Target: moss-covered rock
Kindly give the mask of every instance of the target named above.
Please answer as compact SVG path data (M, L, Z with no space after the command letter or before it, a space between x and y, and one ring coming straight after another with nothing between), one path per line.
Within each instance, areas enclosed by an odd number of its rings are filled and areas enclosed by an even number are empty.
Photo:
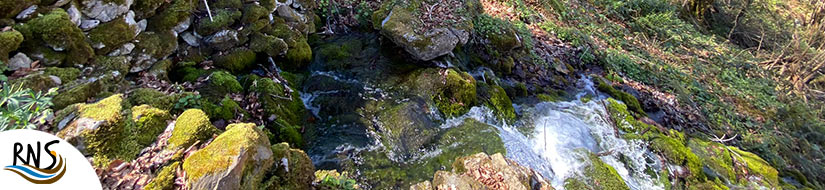
M90 45L86 42L86 38L84 34L70 19L68 14L62 9L53 9L51 12L33 19L26 23L21 25L16 25L14 28L21 32L26 40L21 47L24 52L33 57L40 60L48 65L55 61L59 63L65 61L69 65L83 65L95 54ZM47 54L64 54L65 56L61 59ZM44 45L49 48L45 49L41 49ZM59 60L47 60L50 58Z
M165 31L153 32L144 32L138 35L135 39L135 47L132 52L133 59L129 72L139 72L150 68L156 62L174 53L178 46L178 40L176 35L170 30Z
M497 85L487 85L486 83L478 82L476 86L477 86L477 93L479 97L479 100L483 102L483 104L493 110L494 113L500 118L508 122L514 122L516 118L515 110L510 99L507 95L504 89Z
M19 14L20 11L22 11L32 5L36 5L36 4L40 3L40 0L8 0L0 2L0 19L10 18L14 18L15 16Z
M159 134L163 132L167 125L167 121L172 120L172 118L168 111L157 109L145 104L138 106L132 107L131 112L131 118L135 125L135 137L138 144L142 147L151 145L157 138Z
M681 138L677 137L676 138L665 135L658 135L651 141L650 148L655 151L661 153L666 158L668 162L685 167L690 171L690 179L695 179L704 180L705 176L702 169L702 162L692 151L689 147L685 146L683 142L683 134ZM672 132L678 137L682 134L678 132Z
M606 93L611 96L625 103L630 110L634 112L643 116L647 116L646 112L642 108L639 102L636 97L626 92L621 91L614 88L606 81L600 78L596 78L598 79L594 79L597 84L597 88L601 91Z
M227 131L221 134L213 141L204 148L195 152L185 159L183 165L183 169L187 174L187 184L194 189L259 189L265 174L273 164L275 159L278 155L270 148L270 144L265 134L257 128L255 124L246 123L244 124L234 124L227 126ZM292 172L300 172L299 168L294 165L289 165ZM313 175L310 170L309 175Z
M191 14L194 9L197 2L193 1L177 0L167 7L159 12L149 20L148 28L152 30L157 32L164 31L169 31L180 23L184 22L190 18Z
M476 104L476 81L472 76L465 72L459 72L452 69L442 70L431 68L418 70L412 73L409 84L413 91L424 97L431 97L431 99L441 113L447 117L453 117L461 115L467 112L470 108Z
M204 141L210 139L215 134L220 131L212 125L208 117L202 110L196 109L190 109L185 111L177 118L174 129L171 136L168 141L169 143L168 148L170 149L183 148L183 150L197 141Z
M233 24L242 16L242 12L235 10L231 10L224 9L215 11L211 14L215 15L210 19L199 19L196 27L196 31L200 34L205 36L210 35L220 30L225 29Z
M256 54L251 50L244 48L240 48L232 51L226 54L215 56L214 61L215 65L221 68L223 68L233 73L239 73L248 69L252 68L253 65L254 67Z
M133 18L129 18L132 24L128 23L126 17L120 17L120 18L101 24L90 31L89 30L88 36L91 43L97 50L98 55L104 55L115 49L119 48L123 44L132 40L138 35L138 27Z
M202 88L198 90L202 95L208 99L216 102L222 99L226 96L232 93L239 93L243 91L243 89L239 82L237 81L237 77L225 71L218 71L210 74L207 78L206 85Z
M297 125L302 124L308 113L301 100L300 95L297 90L288 90L287 81L282 81L276 82L268 78L261 78L254 81L249 87L249 91L257 94L260 101L266 114L276 116L275 120L281 119L290 124L291 125Z
M271 9L268 9L260 5L254 4L249 4L245 5L243 10L243 14L240 20L242 23L247 24L254 22L266 17L272 12Z
M123 99L123 94L117 94L104 99L94 104L81 104L76 109L76 118L69 124L58 132L57 136L76 146L81 152L94 158L94 165L98 167L108 165L109 161L113 159L120 159L128 161L135 157L139 147L133 145L130 136L130 125L129 120L124 118Z
M43 70L43 74L51 76L54 76L60 79L61 83L65 84L71 82L75 80L80 76L81 72L80 69L68 67L70 68L52 67L48 67Z
M146 190L171 190L175 189L175 182L177 169L181 167L181 162L177 161L163 167L155 176L144 188Z
M288 69L295 70L303 68L311 61L312 57L312 50L305 37L299 37L296 39L292 39L287 41L288 49L285 56L286 63L283 67Z
M285 53L289 45L282 39L266 34L256 33L251 36L249 48L250 46L251 51L265 53L272 57L276 57L281 55Z
M398 157L403 158L409 157L413 155L426 144L430 143L437 135L439 131L438 125L431 119L427 113L421 110L426 110L426 104L420 101L413 101L389 107L379 113L378 119L382 127L378 133L381 137L382 144L386 147L388 151L395 153Z
M241 108L239 104L227 96L226 96L216 104L212 103L208 100L204 99L205 102L201 103L201 107L203 107L203 111L213 120L223 120L228 121L236 118L237 114L235 113L241 113L247 115L245 111Z
M271 146L274 160L281 161L266 174L270 177L263 183L263 189L279 190L284 189L307 190L312 189L312 182L315 181L315 168L309 156L303 150L290 148L289 144L285 143L280 143Z
M22 78L15 79L10 81L11 84L15 86L23 86L38 92L43 91L47 91L52 88L59 86L61 82L59 78L44 74L40 73L30 74Z
M0 61L8 61L8 54L13 51L17 49L23 41L24 37L21 33L15 30L9 30L11 31L0 32ZM1 5L0 5L1 8L3 6Z
M574 190L599 189L603 189L630 190L621 177L613 167L601 161L599 157L589 152L581 151L585 153L583 160L589 163L589 165L585 167L582 173L583 174L582 178L569 178L566 180L564 185L565 189Z
M146 104L152 107L157 108L163 110L171 110L179 98L179 95L168 95L154 89L146 88L139 88L132 91L127 98L131 105L141 105Z
M131 8L135 13L136 20L142 19L145 18L149 18L155 15L156 14L156 10L166 3L168 2L164 0L138 0L133 3Z
M449 53L457 46L466 43L469 38L469 33L472 29L472 24L469 18L473 17L478 9L472 8L478 1L462 1L460 5L451 5L459 8L448 10L453 12L443 14L451 14L456 17L449 22L435 23L434 26L425 27L424 22L417 16L419 9L424 3L420 0L397 0L395 1L386 1L382 4L382 8L375 12L373 22L380 30L382 34L390 39L396 44L404 49L414 57L419 60L427 61ZM381 17L379 20L375 18Z
M364 181L376 189L396 189L409 187L414 183L430 179L435 172L441 170L452 170L458 173L463 173L465 169L455 168L457 160L461 157L482 152L489 154L506 153L503 142L497 133L496 128L473 119L466 119L461 124L451 127L431 140L419 149L432 150L439 150L438 153L427 156L416 155L421 159L399 163L398 159L391 159L389 153L372 151L360 153L361 164L347 171L354 172L359 172Z

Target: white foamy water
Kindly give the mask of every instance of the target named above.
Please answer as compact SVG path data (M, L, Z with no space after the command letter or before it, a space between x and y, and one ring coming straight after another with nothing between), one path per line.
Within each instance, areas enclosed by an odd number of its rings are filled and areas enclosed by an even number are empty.
M583 97L586 93L598 98L586 103L579 100L564 102L545 102L522 110L524 117L515 126L504 123L498 123L490 110L482 107L478 107L471 109L470 113L458 118L450 119L445 125L449 126L468 117L497 126L500 131L499 135L504 143L507 150L507 157L523 165L538 171L544 176L548 178L556 189L564 189L563 185L565 180L572 177L581 178L581 172L588 164L581 150L603 155L600 160L613 167L631 189L641 190L656 189L664 189L657 176L649 176L644 170L651 170L658 174L661 168L655 161L655 155L648 150L646 144L639 140L624 140L608 119L608 115L605 106L608 102L596 95L589 80L585 79L579 82L584 91L575 97Z

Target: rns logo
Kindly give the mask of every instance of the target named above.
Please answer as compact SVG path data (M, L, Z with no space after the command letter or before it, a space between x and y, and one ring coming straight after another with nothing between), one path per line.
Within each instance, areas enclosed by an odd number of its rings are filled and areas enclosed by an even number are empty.
M25 144L18 142L13 143L12 165L6 166L4 169L15 173L29 182L37 184L51 184L61 179L66 172L66 166L65 159L54 151L50 150L50 146L57 144L61 141L53 140L42 144L39 140L34 144ZM51 162L47 165L41 165L43 153L44 153L50 157Z

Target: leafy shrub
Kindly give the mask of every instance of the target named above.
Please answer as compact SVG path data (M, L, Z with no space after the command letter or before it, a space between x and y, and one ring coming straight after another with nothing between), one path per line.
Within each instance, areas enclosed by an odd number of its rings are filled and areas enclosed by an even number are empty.
M6 83L2 83L2 90L0 90L0 131L19 129L33 129L46 123L46 119L53 114L51 107L53 105L51 101L53 96L57 94L57 88L53 88L46 92L39 92L35 93L31 89L23 88L23 84L16 86L10 85Z
M344 175L337 176L327 175L321 180L319 189L325 189L348 190L353 190L358 189L357 182L353 179L351 179Z

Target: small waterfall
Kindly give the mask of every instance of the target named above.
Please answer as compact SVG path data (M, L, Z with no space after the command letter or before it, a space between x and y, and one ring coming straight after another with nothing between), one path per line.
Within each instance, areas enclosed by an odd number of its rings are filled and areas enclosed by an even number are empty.
M497 126L500 131L499 135L504 143L507 150L507 157L523 165L538 171L550 180L555 189L564 189L563 185L566 179L573 177L582 177L581 171L590 164L583 160L582 149L597 154L601 153L600 160L613 167L631 189L641 190L656 189L665 189L658 181L659 176L650 176L644 171L651 170L658 174L662 167L656 162L649 160L657 160L656 156L649 151L645 142L638 140L628 140L621 138L619 133L608 120L608 114L604 106L609 103L597 94L592 82L585 78L579 81L582 91L576 97L581 98L588 94L595 98L591 101L585 102L578 100L563 102L546 102L521 110L525 116L514 125L499 122L489 109L481 107L474 108L467 114L461 117L448 120L442 127L448 127L455 124L450 123L469 117Z

